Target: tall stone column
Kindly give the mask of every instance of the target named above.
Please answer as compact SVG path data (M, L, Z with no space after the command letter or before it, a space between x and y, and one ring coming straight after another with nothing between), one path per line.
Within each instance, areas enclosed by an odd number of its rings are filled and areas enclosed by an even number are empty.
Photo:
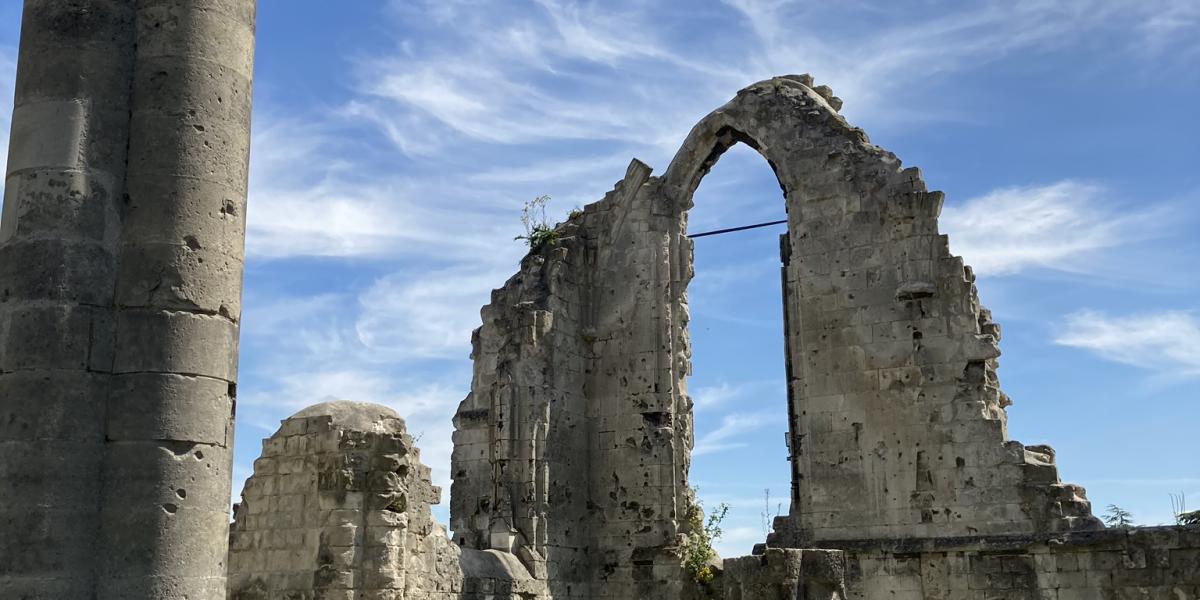
M0 598L88 598L93 593L105 426L105 401L112 358L114 284L126 161L133 48L133 3L127 0L26 0L24 7L0 239Z
M255 0L139 0L136 4L136 50L130 126L126 211L119 248L120 267L116 288L116 339L108 413L101 537L103 564L97 590L99 599L154 598L223 599L229 518L230 474L243 256L255 11Z

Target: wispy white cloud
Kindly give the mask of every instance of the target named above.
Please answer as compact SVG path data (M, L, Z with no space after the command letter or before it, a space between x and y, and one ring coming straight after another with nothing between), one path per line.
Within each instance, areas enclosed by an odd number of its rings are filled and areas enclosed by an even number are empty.
M355 327L359 340L373 353L379 353L391 360L441 358L465 358L469 355L471 331L480 325L479 309L489 301L490 290L503 284L508 273L498 270L491 271L472 268L455 268L421 273L402 272L379 279L359 297L360 311Z
M739 437L763 427L779 416L768 413L736 413L725 415L722 419L721 424L715 429L701 435L697 438L692 455L697 456L748 446L748 441L738 440Z
M704 387L698 387L690 393L697 410L715 408L724 405L729 401L740 396L743 390L740 386L731 385L727 382L722 382L716 386Z
M1196 48L1195 35L1186 35L1196 18L1193 3L1176 0L990 0L968 3L934 1L918 5L866 1L835 3L814 3L797 0L723 0L738 12L754 34L758 46L744 59L750 71L761 76L801 70L810 71L846 100L846 115L869 120L872 126L909 123L953 116L944 106L906 110L895 101L901 97L916 101L929 84L946 80L948 75L1003 59L1018 51L1049 52L1086 42L1089 35L1105 32L1106 46L1095 51L1118 52L1152 46L1158 54L1165 48ZM819 35L795 36L799 23L856 23L856 27L827 26Z
M647 4L632 2L607 3L538 0L502 6L475 5L456 13L452 25L439 32L444 35L404 41L393 56L375 56L360 63L363 97L355 108L382 121L403 140L411 133L424 138L430 126L442 130L441 143L526 145L558 140L617 141L629 150L650 148L654 158L668 158L667 140L677 144L692 122L715 104L716 94L728 94L733 85L710 85L705 78L745 78L723 62L690 60L661 37L661 22ZM398 12L406 23L425 23L450 11L440 3L408 3ZM679 83L704 93L698 98L671 92ZM405 151L421 152L409 144Z
M1141 35L1143 42L1143 49L1148 53L1157 57L1169 49L1174 50L1185 56L1194 57L1200 49L1200 10L1200 4L1186 0L1182 0L1161 5L1154 3L1145 8L1146 13L1143 19L1138 23L1137 30Z
M1032 268L1081 272L1093 267L1100 251L1152 235L1156 207L1124 211L1110 200L1108 192L1101 186L1069 180L1042 186L1012 187L1002 188L958 204L946 205L939 224L950 237L951 249L983 276L1011 275Z
M697 411L707 411L725 408L732 402L736 400L746 400L756 406L759 398L766 395L778 397L787 393L782 378L778 380L744 381L732 383L725 381L712 385L694 388L690 393Z
M1167 311L1121 316L1115 316L1088 310L1069 315L1055 339L1056 344L1088 350L1107 360L1151 370L1168 376L1192 378L1200 376L1200 320L1192 313L1180 311Z
M512 225L496 216L512 205L503 197L456 184L452 178L394 173L367 160L373 151L345 143L346 130L261 117L253 134L246 251L251 258L283 258L301 256L347 257L420 257L438 260L460 260L475 256L495 256L496 240L511 236Z

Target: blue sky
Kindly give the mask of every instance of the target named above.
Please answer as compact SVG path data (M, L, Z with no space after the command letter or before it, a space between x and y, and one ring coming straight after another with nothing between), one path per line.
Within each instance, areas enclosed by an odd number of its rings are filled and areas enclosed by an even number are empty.
M450 417L469 386L469 335L491 290L513 272L521 255L519 207L528 198L549 193L556 217L602 196L636 156L661 172L693 123L748 84L773 75L809 72L845 100L843 114L948 195L941 223L953 249L977 269L982 300L1004 329L1000 382L1011 397L1010 435L1023 442L1053 444L1064 479L1085 485L1097 509L1116 502L1145 524L1170 520L1169 492L1186 492L1193 508L1200 508L1200 408L1195 391L1200 378L1200 237L1200 118L1200 5L1191 0L803 1L789 0L534 2L260 0L247 266L234 494L277 421L308 404L335 398L389 403L405 416L440 484L448 481ZM730 502L723 554L745 554L762 537L763 489L788 510L777 230L758 230L697 241L697 278L692 286L697 446L692 476L707 503ZM782 218L782 197L766 163L741 146L727 154L700 187L691 217L694 231ZM11 91L19 20L16 2L0 7L0 83Z

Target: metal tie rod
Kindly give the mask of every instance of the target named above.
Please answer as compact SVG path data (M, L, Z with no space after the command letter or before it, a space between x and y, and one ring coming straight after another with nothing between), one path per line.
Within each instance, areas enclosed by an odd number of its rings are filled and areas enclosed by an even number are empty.
M763 223L743 226L717 230L688 235L687 237L691 239L721 234L734 232L758 228L788 223L786 219L782 220L774 221Z

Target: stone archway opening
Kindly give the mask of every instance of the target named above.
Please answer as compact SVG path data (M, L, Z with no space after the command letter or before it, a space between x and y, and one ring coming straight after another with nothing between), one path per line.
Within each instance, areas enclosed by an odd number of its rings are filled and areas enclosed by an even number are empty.
M906 167L839 115L840 100L806 76L783 76L751 85L697 123L661 176L636 158L610 192L557 227L557 244L533 251L481 312L482 324L473 337L473 387L456 412L450 524L461 547L512 554L534 578L547 581L554 597L674 597L681 589L677 548L690 532L692 451L696 440L687 382L692 366L688 293L695 266L686 221L700 182L724 153L740 141L757 151L774 171L787 205L787 243L781 244L787 395L786 425L791 487L788 515L776 520L765 544L777 548L835 548L862 541L916 538L954 540L965 536L1087 530L1097 524L1079 487L1059 482L1051 449L1010 442L996 374L999 330L979 303L973 272L949 251L948 239L937 229L943 194L927 190L918 170Z
M692 366L686 385L693 404L695 442L689 476L707 510L725 502L731 507L724 522L724 536L716 545L722 556L746 555L765 538L774 516L787 513L791 478L786 445L788 415L780 254L780 237L786 235L786 225L782 224L692 239L695 276L687 288ZM750 144L736 143L722 154L693 194L693 206L686 213L688 235L786 219L785 200L773 169Z

